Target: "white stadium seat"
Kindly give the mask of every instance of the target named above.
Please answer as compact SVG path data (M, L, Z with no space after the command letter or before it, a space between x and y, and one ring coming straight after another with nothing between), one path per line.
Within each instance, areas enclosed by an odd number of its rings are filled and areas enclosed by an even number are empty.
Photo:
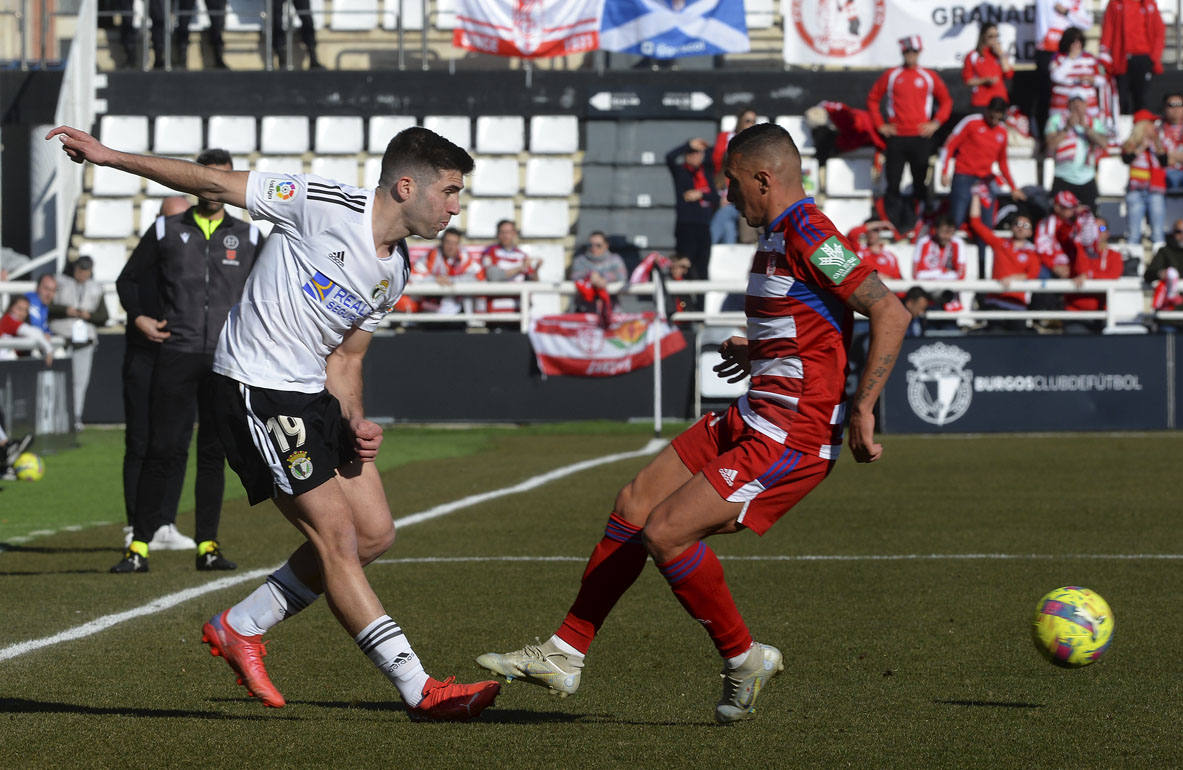
M254 165L254 170L267 173L301 174L304 170L303 161L300 156L278 156L264 156L257 159Z
M359 185L359 165L355 156L316 157L311 161L310 173L321 177L355 186Z
M383 27L388 30L396 30L399 25L399 16L402 16L401 26L404 31L420 30L424 28L423 8L425 4L422 0L384 0L385 11L383 15Z
M139 204L137 234L142 235L153 225L155 220L159 214L162 199L158 198L146 198Z
M307 116L264 116L261 121L261 132L260 151L265 154L282 155L300 154L309 151L309 124Z
M367 152L374 155L382 155L390 141L394 136L403 130L417 125L416 119L411 116L372 116L369 120L369 130L367 148Z
M329 29L341 31L371 30L377 27L379 7L378 0L334 0L329 21Z
M856 226L862 224L871 216L872 206L871 197L862 198L831 198L827 200L823 208L824 212L831 220L837 229L843 233L848 232Z
M1038 173L1038 161L1033 158L1009 158L1007 162L1016 185L1022 188L1038 184L1037 171Z
M454 29L457 25L457 0L437 0L436 7L436 28L442 30L449 30Z
M522 203L521 236L528 238L559 238L567 236L570 232L570 209L567 201L563 199L527 199Z
M802 154L813 154L815 150L812 139L812 135L803 115L785 115L776 117L776 123L786 130L793 139Z
M1098 194L1103 197L1121 197L1125 195L1129 177L1129 166L1119 157L1104 157L1099 160L1096 177Z
M504 197L516 195L519 191L519 165L516 157L480 157L475 160L475 167L470 179L469 189L472 195L486 197Z
M367 157L363 164L362 181L361 186L367 189L372 189L377 187L380 176L381 168L381 157Z
M257 148L256 119L252 116L227 116L218 115L209 117L207 146L225 149L232 154L240 155L255 152Z
M496 236L496 222L506 219L513 220L515 215L514 208L514 201L510 199L490 199L471 199L464 208L466 216L466 222L464 228L466 239L479 239L492 238Z
M871 160L863 158L829 158L826 163L826 196L851 197L861 197L871 195Z
M476 122L476 152L483 154L518 154L524 149L524 118L520 116L479 116Z
M707 278L712 281L743 282L751 271L752 259L755 253L755 246L751 244L716 244L711 247ZM729 292L719 291L707 291L703 297L703 308L705 312L712 314L719 312Z
M140 115L104 115L100 120L99 141L111 148L119 151L144 154L148 152L149 146L149 132L148 117Z
M364 146L364 126L361 116L323 116L315 118L315 151L320 154L355 154L361 152Z
M537 154L573 154L579 150L579 125L577 116L559 115L541 115L530 118L530 152Z
M561 281L565 278L566 268L566 257L563 245L554 243L534 243L522 245L522 249L530 256L542 260L538 270L538 280L543 281Z
M204 149L202 130L202 120L200 116L162 116L155 117L153 125L153 150L154 154L195 156Z
M747 29L766 29L773 27L775 8L775 0L745 0L744 5Z
M105 199L93 198L87 201L85 209L85 226L83 234L85 238L124 238L134 234L135 228L132 199Z
M142 187L143 179L139 176L106 166L93 166L91 193L97 196L109 196L124 197L137 195Z
M558 158L539 157L529 159L526 164L525 193L530 196L568 196L574 192L574 161L569 158Z
M441 135L466 150L471 149L471 121L468 116L425 116L423 126Z
M95 240L80 242L78 251L80 256L89 256L94 262L94 268L93 279L97 282L112 282L116 280L123 268L130 251L123 240Z

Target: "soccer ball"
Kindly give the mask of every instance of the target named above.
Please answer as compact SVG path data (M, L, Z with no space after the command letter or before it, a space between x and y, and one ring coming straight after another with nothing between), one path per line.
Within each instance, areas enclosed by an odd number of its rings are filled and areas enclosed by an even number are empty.
M1114 627L1114 616L1109 606L1102 597L1087 588L1068 586L1053 590L1040 599L1033 623L1033 637L1037 649L1053 664L1068 668L1082 667L1098 660L1109 647Z
M25 452L18 456L16 460L13 464L12 469L18 480L27 481L37 481L41 480L45 472L45 466L43 461L39 455L31 452Z

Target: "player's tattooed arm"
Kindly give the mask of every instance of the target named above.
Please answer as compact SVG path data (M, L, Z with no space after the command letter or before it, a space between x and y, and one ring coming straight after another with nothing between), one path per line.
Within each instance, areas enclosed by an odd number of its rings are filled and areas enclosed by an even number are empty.
M849 412L849 444L857 462L873 462L882 454L882 446L874 442L874 406L896 361L905 332L910 321L910 315L895 295L888 291L876 273L871 273L847 300L848 307L870 318L871 331L866 365L861 375Z

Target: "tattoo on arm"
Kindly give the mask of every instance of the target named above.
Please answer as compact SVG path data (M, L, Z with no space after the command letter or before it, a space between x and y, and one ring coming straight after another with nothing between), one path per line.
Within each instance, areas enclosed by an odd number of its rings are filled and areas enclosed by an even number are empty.
M868 315L871 307L881 299L889 294L889 292L877 275L873 273L865 279L848 299L847 304L857 312Z
M876 398L880 389L894 366L896 359L896 353L882 355L877 361L868 363L858 390L854 399L854 403L858 404L869 398Z

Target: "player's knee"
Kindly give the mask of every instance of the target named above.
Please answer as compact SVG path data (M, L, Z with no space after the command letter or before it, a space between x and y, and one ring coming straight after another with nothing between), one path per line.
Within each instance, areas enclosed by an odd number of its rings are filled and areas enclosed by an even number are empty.
M625 485L618 493L615 503L614 510L617 515L629 522L639 526L644 525L651 509L648 503L638 492L635 480Z
M359 543L358 554L362 563L367 564L383 554L392 547L395 540L395 527L392 519L387 518L385 527L376 527L364 533L359 535Z

